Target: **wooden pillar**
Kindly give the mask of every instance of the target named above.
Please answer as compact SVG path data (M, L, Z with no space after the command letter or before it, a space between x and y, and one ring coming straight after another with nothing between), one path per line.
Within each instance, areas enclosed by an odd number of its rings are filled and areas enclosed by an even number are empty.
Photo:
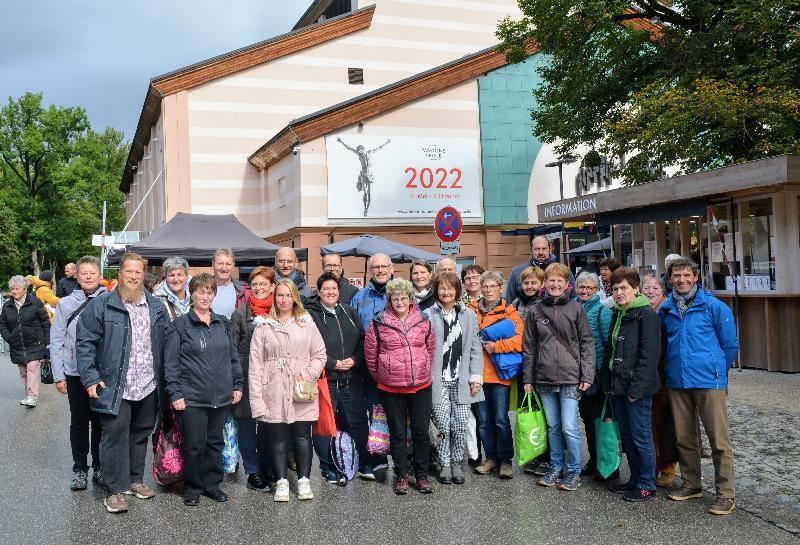
M680 233L680 247L681 249L680 254L684 257L691 257L691 226L689 218L682 218L679 223Z

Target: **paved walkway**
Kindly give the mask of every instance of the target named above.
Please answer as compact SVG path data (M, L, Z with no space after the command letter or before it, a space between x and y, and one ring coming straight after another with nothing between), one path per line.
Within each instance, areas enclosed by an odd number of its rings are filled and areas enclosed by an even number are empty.
M751 370L733 370L730 375L729 404L729 418L736 473L737 505L742 508L800 537L800 403L800 374L785 374ZM704 482L709 492L713 493L713 465L710 459L703 459Z
M17 372L5 355L0 355L0 502L0 532L4 545L143 543L210 544L230 543L375 544L434 543L438 544L521 543L743 543L798 544L797 537L740 508L728 517L713 517L705 512L713 500L711 495L693 502L674 502L664 499L641 505L628 504L590 480L575 494L535 486L531 478L518 472L512 481L469 475L466 486L443 486L435 484L435 494L425 497L414 492L405 497L395 497L387 484L355 482L344 488L320 482L316 469L311 479L315 500L278 505L268 496L245 489L243 476L224 484L232 499L226 504L215 504L204 497L198 509L185 509L179 496L165 491L149 501L132 500L129 514L108 515L102 506L102 493L91 486L86 492L70 493L71 463L68 441L68 409L66 399L49 386L43 389L39 406L31 410L17 405L21 395Z

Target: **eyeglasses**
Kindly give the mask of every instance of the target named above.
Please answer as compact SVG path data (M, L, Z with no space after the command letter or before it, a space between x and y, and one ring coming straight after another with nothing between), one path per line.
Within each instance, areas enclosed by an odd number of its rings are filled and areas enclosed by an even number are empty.
M323 265L323 267L324 270L335 270L340 268L342 266L339 264L327 264Z
M404 297L393 297L391 298L391 302L396 303L410 302L410 298L406 296L402 296Z
M289 260L283 259L285 260L281 260L277 261L278 264L283 265L287 265L292 264L290 265L294 265L298 262L295 260Z
M250 286L254 288L257 288L268 287L272 284L268 282L258 282L256 283L251 283Z
M577 291L592 291L597 290L597 287L595 286L577 286Z
M390 265L372 265L370 268L373 270L387 270L392 266Z
M468 275L464 277L464 281L466 282L467 281L479 280L480 279L480 275Z

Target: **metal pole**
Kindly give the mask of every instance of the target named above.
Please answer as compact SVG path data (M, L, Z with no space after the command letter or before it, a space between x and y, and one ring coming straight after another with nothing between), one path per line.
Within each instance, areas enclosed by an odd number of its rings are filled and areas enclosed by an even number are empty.
M102 225L101 236L101 266L100 270L101 274L101 278L103 278L107 254L106 241L106 230L107 208L107 201L103 201Z

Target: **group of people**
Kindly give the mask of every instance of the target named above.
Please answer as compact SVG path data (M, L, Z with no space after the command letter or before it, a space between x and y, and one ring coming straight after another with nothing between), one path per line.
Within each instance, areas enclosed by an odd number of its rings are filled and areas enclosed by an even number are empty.
M316 381L325 375L337 426L349 433L358 455L358 475L365 481L385 481L391 453L395 494L432 493L431 466L441 484L464 484L470 464L476 474L513 478L514 442L509 414L513 390L538 395L547 421L548 451L522 469L538 475L537 484L573 492L585 476L599 476L593 420L614 413L631 477L609 487L629 501L654 500L657 485L672 487L678 462L683 484L667 493L676 502L701 496L698 415L710 439L718 497L710 512L727 515L735 506L733 466L726 411L727 373L739 349L731 311L698 284L697 264L679 257L668 264L669 295L661 278L645 276L611 258L600 263L600 275L582 271L575 280L568 267L556 261L546 238L532 239L530 260L513 270L507 283L502 273L469 264L458 276L456 262L446 256L436 266L414 261L405 280L385 253L369 258L370 281L358 291L343 276L341 256L327 254L314 292L308 285L292 248L280 248L273 267L254 267L246 283L232 278L236 260L231 250L219 249L211 262L213 272L190 276L188 262L179 256L164 260L160 282L145 290L145 261L135 253L121 258L118 285L109 292L101 285L99 261L91 256L81 258L75 267L79 288L57 301L52 328L43 305L32 300L19 276L9 282L12 296L0 313L0 328L26 385L49 346L56 388L69 399L74 491L87 488L90 450L93 481L105 487L105 508L114 513L128 510L127 497L152 498L156 493L142 481L148 440L158 422L176 417L182 436L184 504L195 507L203 495L222 503L224 429L227 418L235 421L248 489L273 493L275 502L290 502L289 469L297 472L297 499L312 500L310 474L315 450L323 480L345 486L349 480L331 458L330 439L313 431L321 412ZM521 370L512 374L497 364L505 354L521 357ZM388 427L388 449L370 428L383 420ZM583 440L578 416L584 423L590 459L582 460Z

